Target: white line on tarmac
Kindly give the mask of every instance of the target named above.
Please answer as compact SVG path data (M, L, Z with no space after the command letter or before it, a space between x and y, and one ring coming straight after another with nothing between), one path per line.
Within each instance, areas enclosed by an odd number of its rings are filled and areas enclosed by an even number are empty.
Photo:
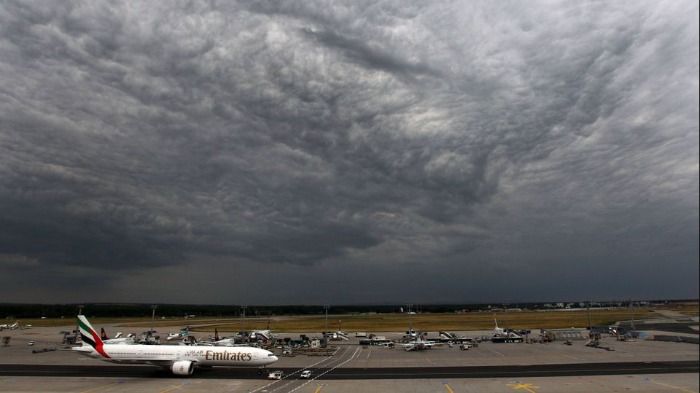
M293 375L299 373L303 370L307 368L313 367L323 362L325 362L333 359L333 357L326 357L326 358L319 361L313 364L303 367L298 370L287 375L282 377L282 379L274 381L251 391L250 393L254 393L267 388L275 384L279 383L283 380L287 379Z
M574 360L578 361L583 360L579 358L571 355L565 354L563 354L564 357Z
M346 364L354 359L358 354L361 349L361 348L358 347L351 357L343 362L337 365L321 374L320 374L294 389L289 392L290 393L294 392L300 389L315 380L343 365Z
M496 354L502 357L504 357L506 356L502 353L497 351L490 348L486 348L487 350Z

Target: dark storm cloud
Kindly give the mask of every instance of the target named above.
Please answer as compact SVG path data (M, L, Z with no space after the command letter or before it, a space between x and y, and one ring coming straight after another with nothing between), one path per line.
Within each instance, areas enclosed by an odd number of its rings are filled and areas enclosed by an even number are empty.
M332 31L323 31L317 32L311 29L302 29L304 33L317 40L321 43L329 47L338 49L351 60L369 68L386 71L395 74L424 74L436 76L440 74L424 65L409 63L393 56L385 51L374 49L366 45L363 41L356 39L344 37Z
M103 287L101 300L222 301L307 302L389 301L475 301L516 298L693 296L697 294L698 240L698 7L692 2L615 4L595 3L460 3L425 5L402 2L234 3L5 2L0 5L0 265L5 271L0 286L18 300L81 299L85 292L67 293L72 277ZM31 299L20 283L36 269L43 291ZM264 275L279 299L247 284ZM416 293L406 294L405 283L422 280L431 277ZM157 275L171 290L152 288L152 275ZM481 277L466 289L461 277ZM367 279L367 271L392 280ZM637 283L617 286L620 279Z

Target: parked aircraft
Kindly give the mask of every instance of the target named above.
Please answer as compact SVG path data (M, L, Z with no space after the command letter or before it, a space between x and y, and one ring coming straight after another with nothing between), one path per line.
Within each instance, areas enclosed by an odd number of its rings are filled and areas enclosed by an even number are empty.
M252 345L243 342L245 338L239 333L226 337L220 337L217 329L215 328L214 336L209 336L209 339L200 342L201 345L216 346L232 347L241 346L250 346Z
M104 344L137 344L136 339L135 341L135 336L133 333L129 333L127 336L123 336L123 332L118 332L115 336L114 338L103 340Z
M403 337L405 339L413 339L417 338L419 334L412 328L410 328Z
M272 335L270 330L255 330L251 332L250 336L252 339L264 341L268 341L274 338L274 336Z
M7 329L10 330L15 330L20 328L19 322L15 322L14 324L0 324L0 331Z
M239 338L233 337L228 337L215 341L213 341L206 343L214 346L231 347L245 346L248 347L252 345L248 343L241 343Z
M186 337L190 336L189 335L189 327L186 327L182 329L177 333L169 333L166 339L168 341L170 341Z
M330 340L334 340L336 341L340 340L347 341L349 340L349 338L345 332L339 331L335 331L337 332L324 332L323 335Z
M524 341L523 337L519 335L510 329L505 329L498 327L496 318L494 318L495 327L493 333L491 340L494 343L503 343L522 342Z
M250 367L259 366L263 367L279 360L276 356L269 351L257 348L247 347L218 347L194 345L190 346L170 345L106 345L84 315L78 315L78 324L83 346L71 348L78 353L105 361L116 363L139 364L148 364L158 366L170 370L173 374L183 376L192 375L196 367L207 366Z
M210 336L208 340L199 343L203 345L230 347L252 347L259 346L259 342L267 342L274 339L274 337L269 330L260 330L248 332L239 332L227 337L220 337L217 329L215 328L214 337Z
M435 346L443 345L443 343L439 343L423 339L420 335L416 339L407 343L401 344L406 351L414 351L430 349Z
M104 344L108 345L127 344L139 344L136 339L135 334L131 333L124 337L122 332L117 332L114 338L109 338L104 328L101 328L100 333L100 337Z

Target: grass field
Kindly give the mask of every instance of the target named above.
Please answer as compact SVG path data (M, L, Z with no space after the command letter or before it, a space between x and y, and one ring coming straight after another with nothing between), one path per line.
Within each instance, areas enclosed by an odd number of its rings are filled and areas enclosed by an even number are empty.
M327 330L362 331L406 331L410 325L417 330L423 331L488 330L494 328L494 317L498 319L499 326L520 329L584 327L588 326L588 312L584 310L530 311L453 313L436 314L426 313L412 315L396 314L328 315ZM147 328L170 328L191 325L193 331L212 333L216 327L221 333L255 329L270 329L283 332L319 332L326 329L326 320L323 315L316 316L274 316L262 318L207 318L151 320L151 318L91 318L91 322L96 325L116 325L120 327ZM617 309L591 309L590 316L592 325L611 324L615 321L659 317L651 308L621 308ZM74 319L66 319L48 319L22 320L22 324L32 324L36 326L74 326ZM664 308L684 315L698 316L698 304L684 304Z
M494 328L494 317L498 320L499 326L519 329L524 328L551 328L584 327L588 325L588 315L586 311L551 311L547 312L523 311L519 312L444 314L418 314L414 315L398 314L345 315L329 316L327 326L328 330L361 331L405 331L411 326L418 331L488 330ZM269 328L273 330L287 332L314 332L326 330L325 316L313 317L278 318L213 322L208 326L195 327L193 331L212 332L216 328L221 332ZM646 309L624 310L600 310L591 312L591 321L594 325L612 323L619 320L637 319L653 316L653 311Z

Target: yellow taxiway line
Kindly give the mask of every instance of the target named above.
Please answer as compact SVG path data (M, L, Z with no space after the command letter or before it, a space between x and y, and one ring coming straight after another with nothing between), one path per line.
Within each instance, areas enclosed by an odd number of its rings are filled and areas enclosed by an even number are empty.
M532 384L526 383L517 383L513 384L506 384L514 390L523 390L529 393L537 393L536 391L539 387Z
M103 385L95 386L79 392L80 393L92 393L97 392L103 389L108 389L113 387L116 383L117 382L113 382Z
M649 380L653 383L657 385L669 388L675 389L681 391L685 393L698 393L694 391L683 387L682 387L669 384L660 382L653 380Z

